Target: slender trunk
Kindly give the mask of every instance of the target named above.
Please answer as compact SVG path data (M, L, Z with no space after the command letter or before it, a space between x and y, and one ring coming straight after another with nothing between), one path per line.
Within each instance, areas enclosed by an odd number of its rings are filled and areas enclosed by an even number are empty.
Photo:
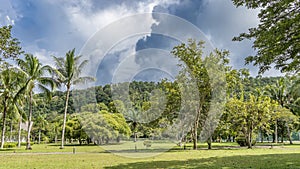
M41 130L39 128L38 139L38 144L40 144L41 140Z
M197 139L198 135L197 131L199 123L200 114L201 110L201 106L199 106L197 111L197 115L194 123L193 130L193 135L192 133L193 139L193 149L196 150L197 150L197 141L198 141Z
M196 150L197 150L197 129L196 125L197 127L197 122L195 122L193 132L193 136L192 134L193 138L193 149Z
M287 131L287 133L290 144L293 144L291 136L290 129L288 123L286 123Z
M57 143L57 133L55 133L55 139L54 137L55 143L56 145Z
M21 130L22 120L22 116L20 116L19 122L18 135L18 148L22 147L21 146Z
M137 140L137 134L135 130L134 135L134 142L138 141Z
M263 143L264 139L264 137L262 129L260 129L260 135L261 133L260 137L261 135L261 143Z
M231 135L229 134L227 138L227 141L225 142L231 142Z
M275 125L275 129L274 133L275 137L275 142L277 145L278 141L278 121L276 118Z
M32 149L30 143L30 136L32 124L31 120L32 118L32 91L30 91L29 109L28 124L27 132L26 145L26 150L30 150Z
M2 121L2 128L1 143L1 147L0 148L3 149L5 140L5 136L6 124L6 112L7 114L6 110L7 112L6 101L5 99L3 114Z
M136 133L137 122L133 122L134 138L134 142L138 141L137 140L137 131Z
M10 134L9 138L10 142L12 142L12 138L13 126L12 120L11 119L10 126Z
M64 117L63 121L62 134L61 141L61 145L60 149L63 149L64 147L64 141L65 137L64 139L65 132L66 120L67 112L68 104L70 89L70 85L67 86L66 99L65 104Z

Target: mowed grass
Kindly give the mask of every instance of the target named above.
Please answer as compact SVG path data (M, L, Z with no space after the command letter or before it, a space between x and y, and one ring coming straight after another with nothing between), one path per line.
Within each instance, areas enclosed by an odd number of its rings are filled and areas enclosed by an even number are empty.
M300 144L290 145L285 145L281 144L271 147L269 144L265 145L258 144L258 146L252 149L240 148L235 143L214 143L213 146L214 149L210 150L205 149L206 145L201 143L200 150L183 150L178 147L176 147L169 151L151 157L143 158L131 158L125 157L120 154L117 155L104 150L102 147L96 146L75 146L71 145L65 146L65 149L60 150L58 145L47 145L43 144L39 145L33 145L33 150L29 151L24 150L24 146L20 149L10 149L0 150L0 168L10 169L23 168L34 168L38 169L43 168L69 168L80 169L101 168L112 169L127 168L136 169L159 168L184 168L188 169L199 168L222 168L226 169L243 168L276 168L280 169L287 168L300 168ZM133 153L138 157L143 157L141 151L141 156L139 156L139 151ZM73 149L74 147L77 153L73 154Z

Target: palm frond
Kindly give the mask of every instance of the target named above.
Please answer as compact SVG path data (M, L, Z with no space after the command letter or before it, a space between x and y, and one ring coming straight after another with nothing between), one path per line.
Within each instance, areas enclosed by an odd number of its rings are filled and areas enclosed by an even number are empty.
M46 94L47 98L50 100L52 96L52 94L50 90L45 86L41 84L37 84L39 85L37 86L39 90Z

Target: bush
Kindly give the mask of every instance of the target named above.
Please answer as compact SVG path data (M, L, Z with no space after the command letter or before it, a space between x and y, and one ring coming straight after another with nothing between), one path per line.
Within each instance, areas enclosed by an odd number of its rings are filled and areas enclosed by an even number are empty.
M239 136L235 138L237 139L235 139L238 144L242 147L243 147L247 146L246 137L243 135L239 135ZM254 134L252 137L252 145L253 147L256 143L256 137Z
M21 146L26 146L28 144L25 142L21 142ZM35 144L33 143L35 142L30 142L31 145Z
M2 147L7 148L15 148L17 145L17 143L13 142L8 142L4 143L4 146Z

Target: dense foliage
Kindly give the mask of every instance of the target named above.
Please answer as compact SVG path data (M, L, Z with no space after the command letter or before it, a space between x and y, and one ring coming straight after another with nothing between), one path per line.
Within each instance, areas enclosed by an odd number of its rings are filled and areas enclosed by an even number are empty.
M26 137L26 145L29 150L31 142L56 142L61 141L61 148L64 148L65 141L89 144L108 144L131 140L136 141L140 138L155 139L161 139L167 136L175 136L180 145L193 141L193 148L197 149L198 139L207 142L210 149L212 141L233 141L237 138L243 138L246 145L250 148L257 137L262 141L271 139L274 143L288 139L292 145L294 133L299 131L300 99L300 79L299 74L282 77L251 77L247 69L236 70L229 66L228 51L215 50L207 56L203 56L203 43L192 40L174 47L171 53L182 61L178 76L172 81L162 80L158 82L147 82L137 81L91 87L86 89L76 90L72 87L76 84L94 80L94 78L81 76L81 72L87 61L81 61L79 56L75 56L75 49L68 51L65 57L53 57L56 65L52 67L42 64L37 57L27 53L23 59L18 57L21 53L19 43L10 36L10 27L2 27L0 33L2 38L1 47L0 97L1 125L2 132L1 139L1 148L4 148L5 141L18 141L18 147ZM15 60L17 61L15 67L10 64ZM183 129L187 129L186 133L182 133Z
M299 40L300 34L300 2L297 0L282 0L278 1L270 0L232 0L236 6L245 6L248 8L257 8L261 9L258 15L260 21L259 25L255 28L250 28L248 33L242 33L239 37L235 37L234 40L240 41L246 39L254 39L253 48L257 50L256 55L247 57L246 59L246 63L254 62L254 66L255 65L259 66L261 74L262 73L271 68L272 64L275 64L275 68L279 69L284 72L300 72L300 44Z

